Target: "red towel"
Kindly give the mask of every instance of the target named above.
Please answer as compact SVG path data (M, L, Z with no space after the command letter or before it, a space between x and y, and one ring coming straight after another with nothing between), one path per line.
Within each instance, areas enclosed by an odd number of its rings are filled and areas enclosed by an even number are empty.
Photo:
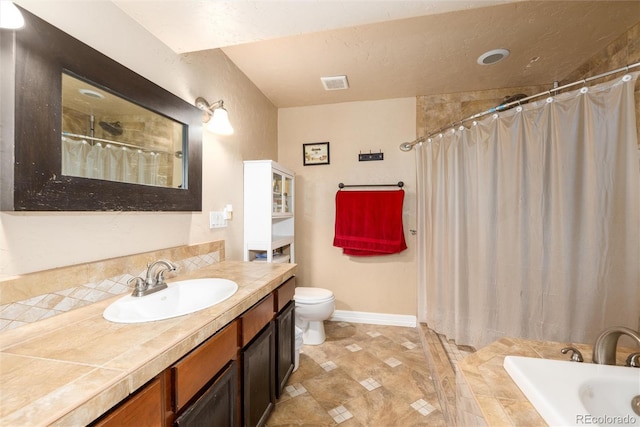
M400 252L407 248L404 236L402 216L404 189L389 191L338 191L336 195L336 213L334 246L343 248L343 253L348 255L367 256L391 254Z

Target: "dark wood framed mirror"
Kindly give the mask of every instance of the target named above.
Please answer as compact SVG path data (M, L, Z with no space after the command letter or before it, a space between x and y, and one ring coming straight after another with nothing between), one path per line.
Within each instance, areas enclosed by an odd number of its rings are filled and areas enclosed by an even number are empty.
M202 114L199 109L23 9L25 27L15 33L15 108L13 183L13 205L7 209L5 196L3 210L27 211L201 211L202 149ZM176 158L182 157L176 173L181 177L164 186L112 181L65 174L62 168L63 107L62 102L62 86L63 74L71 75L75 78L90 83L96 91L104 91L178 124L178 138L182 138L182 150L175 149ZM114 120L104 120L114 135L119 131Z

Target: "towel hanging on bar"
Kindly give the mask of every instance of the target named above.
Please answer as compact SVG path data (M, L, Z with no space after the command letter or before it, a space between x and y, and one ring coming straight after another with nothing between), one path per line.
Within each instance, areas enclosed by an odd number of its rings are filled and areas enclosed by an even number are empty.
M401 252L407 248L404 236L402 217L404 190L363 191L338 191L336 195L336 210L334 246L343 248L343 253L347 255L362 256L386 255Z

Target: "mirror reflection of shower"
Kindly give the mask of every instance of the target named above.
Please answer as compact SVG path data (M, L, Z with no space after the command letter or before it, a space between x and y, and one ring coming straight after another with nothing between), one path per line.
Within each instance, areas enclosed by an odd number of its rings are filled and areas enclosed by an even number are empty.
M187 150L185 125L133 103L99 86L66 73L62 73L62 175L173 188L185 188L186 178L186 156L181 155Z
M100 121L99 124L102 129L106 131L113 136L119 136L123 134L123 130L121 125L119 121L111 122Z

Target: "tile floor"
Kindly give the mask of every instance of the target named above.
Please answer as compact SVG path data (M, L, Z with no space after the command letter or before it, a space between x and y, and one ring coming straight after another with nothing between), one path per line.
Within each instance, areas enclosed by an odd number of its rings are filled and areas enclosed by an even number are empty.
M291 375L284 392L267 422L268 427L301 425L312 426L371 426L375 427L394 426L446 426L421 342L419 328L398 327L338 322L324 322L327 339L321 346L303 346L298 370Z

